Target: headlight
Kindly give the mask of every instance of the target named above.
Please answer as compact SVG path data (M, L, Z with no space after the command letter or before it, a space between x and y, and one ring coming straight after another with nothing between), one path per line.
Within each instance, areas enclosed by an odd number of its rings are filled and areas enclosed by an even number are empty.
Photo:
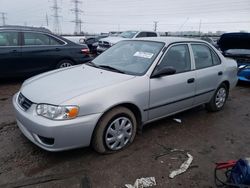
M241 69L246 67L246 65L241 65L237 68Z
M79 111L79 107L75 106L60 106L45 104L38 104L36 110L37 114L47 118L49 119L56 120L63 120L72 119L76 117L77 117Z
M250 69L250 65L248 65L244 68L246 69Z
M250 69L250 65L241 65L240 64L239 69Z

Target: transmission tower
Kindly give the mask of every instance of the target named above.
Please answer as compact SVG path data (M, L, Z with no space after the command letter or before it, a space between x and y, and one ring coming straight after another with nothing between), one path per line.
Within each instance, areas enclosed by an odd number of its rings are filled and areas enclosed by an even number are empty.
M6 25L6 20L7 18L6 17L7 13L3 12L0 12L2 23L3 26Z
M74 4L74 8L70 10L75 14L75 20L71 22L74 22L75 24L75 34L79 34L81 33L81 29L82 21L80 17L81 17L81 13L84 12L79 8L82 3L82 1L80 0L72 0L72 1Z
M59 34L61 34L61 30L59 18L62 16L59 16L59 12L60 8L58 5L58 4L57 0L53 0L53 6L51 7L54 13L52 16L54 17L54 25L53 29L54 33Z
M158 26L158 21L154 21L154 30L156 33Z

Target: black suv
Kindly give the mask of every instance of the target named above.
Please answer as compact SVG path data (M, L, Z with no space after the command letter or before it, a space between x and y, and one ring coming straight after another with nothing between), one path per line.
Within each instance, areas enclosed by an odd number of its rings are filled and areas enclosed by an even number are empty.
M28 76L33 75L50 70L74 65L87 62L91 60L91 59L87 45L79 45L72 42L66 39L56 35L52 33L48 30L44 28L27 27L17 26L5 26L0 28L0 77L9 77Z

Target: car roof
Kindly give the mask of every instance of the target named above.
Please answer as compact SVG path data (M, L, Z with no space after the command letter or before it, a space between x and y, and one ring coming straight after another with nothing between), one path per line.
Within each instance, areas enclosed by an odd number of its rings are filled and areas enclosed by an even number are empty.
M192 38L178 37L145 37L141 38L133 39L135 40L152 41L157 42L163 42L167 44L178 42L199 42L208 43L205 41L201 40Z
M0 26L0 31L3 30L17 30L21 31L19 30L24 31L37 31L41 32L52 33L49 29L42 27L33 27L25 26L11 25L8 25L4 26Z

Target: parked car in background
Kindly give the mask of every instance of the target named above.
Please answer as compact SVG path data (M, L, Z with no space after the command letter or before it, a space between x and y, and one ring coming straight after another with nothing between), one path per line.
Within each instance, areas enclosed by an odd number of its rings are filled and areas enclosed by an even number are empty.
M203 40L210 43L211 44L216 48L218 48L217 42L212 38L210 37L204 36L200 38L202 39L200 40Z
M145 124L205 103L208 111L218 111L224 108L230 89L237 84L237 65L234 60L224 58L222 54L207 42L193 39L165 37L155 37L121 41L87 64L52 71L36 76L25 81L20 90L13 98L13 103L19 128L27 138L40 147L46 150L53 151L65 150L92 145L97 152L104 153L110 153L123 149L133 142L137 130L142 128Z
M87 45L78 45L68 40L44 30L44 29L29 27L8 26L6 27L0 27L0 77L7 77L28 76L33 75L50 70L74 65L86 62L91 60L89 54L89 50Z
M237 61L239 69L238 73L238 77L240 81L243 81L250 82L250 33L227 33L222 35L218 42L218 45L224 56L227 57L235 59Z
M97 36L91 37L86 39L85 42L88 46L90 50L91 55L92 54L96 54L97 53L97 49L98 43L100 39L108 37L108 35L99 35Z
M120 41L130 39L136 38L149 37L157 37L160 35L156 32L150 31L124 31L126 32L122 32L120 35L116 36L112 36L102 39L100 39L98 45L97 50L97 54L99 54L101 53L112 46L113 45Z

